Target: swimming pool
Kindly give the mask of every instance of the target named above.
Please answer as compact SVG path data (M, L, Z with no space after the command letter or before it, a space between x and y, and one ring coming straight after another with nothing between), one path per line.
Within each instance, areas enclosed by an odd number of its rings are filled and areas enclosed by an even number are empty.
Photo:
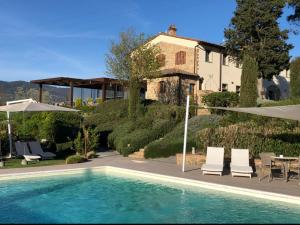
M166 184L162 182L157 183L147 180L124 176L124 174L117 175L95 170L87 170L78 173L55 176L8 180L2 180L0 184L0 223L300 223L300 206L274 201L214 191L203 188L187 188L183 186Z

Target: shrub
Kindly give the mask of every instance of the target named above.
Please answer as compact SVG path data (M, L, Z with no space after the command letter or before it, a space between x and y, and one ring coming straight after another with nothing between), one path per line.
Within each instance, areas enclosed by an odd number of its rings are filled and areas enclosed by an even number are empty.
M84 152L84 141L82 135L83 134L79 131L77 136L75 140L74 141L74 145L76 152L79 152L77 153L83 154Z
M68 157L67 156L66 163L66 164L70 164L81 163L86 161L86 159L79 155L72 155Z
M204 153L207 146L225 146L225 156L230 157L231 148L248 148L252 157L258 157L259 152L271 151L278 155L283 154L289 156L300 156L300 131L299 127L285 127L272 120L271 122L263 125L259 125L253 122L242 123L231 125L227 127L209 128L199 131L197 135L197 142Z
M151 127L140 129L136 129L130 133L118 139L118 141L116 144L116 150L122 154L122 155L127 156L132 153L147 145L149 143L161 137L170 131L175 125L175 123L168 120L157 120Z
M88 153L87 151L86 157L87 159L96 158L97 156L96 152L94 151L89 151Z
M291 76L290 82L291 92L291 96L295 98L299 98L300 96L300 57L298 57L292 61L290 67L290 78Z
M170 132L166 134L163 138L154 141L147 145L145 152L145 158L149 158L168 157L176 154L182 152L183 148L184 128L184 122L181 122ZM217 126L220 117L215 115L205 115L203 116L194 117L189 120L188 130L187 147L187 151L191 151L191 147L196 147L195 136L196 132L202 129L209 127L213 127Z
M237 93L233 92L215 92L207 95L202 98L203 103L210 107L232 107L237 106L239 101L239 97ZM219 114L223 114L224 112L223 110L219 110L211 109L210 111L213 113Z
M56 146L56 151L58 152L68 150L73 149L73 141L68 141L70 142L61 143L57 143Z

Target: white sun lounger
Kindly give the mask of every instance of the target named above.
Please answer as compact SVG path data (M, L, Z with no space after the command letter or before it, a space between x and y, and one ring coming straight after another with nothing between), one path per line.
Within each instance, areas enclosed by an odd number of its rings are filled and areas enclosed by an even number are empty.
M224 148L222 147L207 147L206 163L201 167L201 169L203 172L203 174L214 174L222 176L223 169L224 165Z
M16 151L18 156L22 156L24 157L26 161L33 161L41 159L42 158L38 155L32 154L30 153L26 142L22 142L18 141L16 142L15 143Z
M48 152L44 152L39 142L35 141L30 141L32 142L28 142L28 143L30 147L31 152L35 154L40 155L42 158L46 159L50 159L55 157L56 155L54 153Z
M252 167L249 166L249 150L247 149L232 149L231 154L231 165L230 163L232 177L237 176L246 176L251 178L253 171Z

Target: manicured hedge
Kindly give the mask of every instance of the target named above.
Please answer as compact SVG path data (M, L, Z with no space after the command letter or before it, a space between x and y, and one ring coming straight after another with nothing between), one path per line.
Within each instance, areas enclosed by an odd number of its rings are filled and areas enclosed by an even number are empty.
M233 92L214 92L202 97L202 100L207 106L212 107L233 107L238 105L239 101L239 96L237 93ZM210 110L212 113L223 114L224 114L224 110L219 110L212 109Z
M73 155L68 157L67 156L66 163L66 164L70 164L81 163L86 161L86 159L79 155Z
M148 144L145 150L145 158L151 158L168 157L176 154L182 152L183 148L184 130L184 122L181 122L170 132L160 139L154 141ZM195 135L197 131L209 127L215 127L219 123L220 117L216 115L204 115L202 116L193 117L189 121L188 131L187 146L187 151L191 151L192 147L197 147L195 140Z
M199 131L197 135L197 141L198 145L203 152L205 152L207 146L225 146L225 156L230 157L231 148L248 148L251 156L258 157L260 152L273 152L277 155L282 154L286 156L300 156L300 128L295 126L283 126L282 122L271 121L263 125L252 122L240 123L225 127L213 128L209 128Z

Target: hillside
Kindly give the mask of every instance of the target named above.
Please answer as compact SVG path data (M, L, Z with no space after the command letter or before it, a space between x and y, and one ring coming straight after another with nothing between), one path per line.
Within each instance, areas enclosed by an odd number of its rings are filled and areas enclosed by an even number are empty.
M12 82L0 81L0 105L2 105L6 103L6 101L16 100L20 99L31 98L38 100L39 96L39 87L37 84L33 84L29 82L23 81L14 81ZM43 89L43 102L49 103L60 102L66 101L67 92L67 88L60 88L52 86L44 86Z

